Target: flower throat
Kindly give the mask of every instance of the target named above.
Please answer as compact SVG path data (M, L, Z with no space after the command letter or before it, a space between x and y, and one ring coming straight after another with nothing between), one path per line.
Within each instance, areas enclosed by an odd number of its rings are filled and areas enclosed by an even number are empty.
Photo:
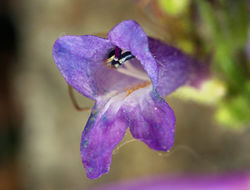
M128 61L136 57L130 53L132 52L122 50L118 47L115 47L109 54L107 59L106 60L105 65L110 68L112 69L116 69L116 71L131 77L136 78L140 80L146 81L150 81L146 73L141 71L137 69ZM122 65L123 65L125 66L123 67L119 67ZM127 64L124 65L125 61Z
M122 51L120 48L116 47L115 49L110 52L106 61L106 63L115 68L117 68L122 65L127 61L136 57L132 55L130 51Z

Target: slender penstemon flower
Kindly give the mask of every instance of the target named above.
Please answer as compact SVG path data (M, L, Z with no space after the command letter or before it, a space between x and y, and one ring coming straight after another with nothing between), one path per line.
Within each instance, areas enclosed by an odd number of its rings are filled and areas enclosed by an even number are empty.
M147 36L139 24L132 20L122 22L113 28L108 34L107 39L89 35L77 36L64 36L59 38L55 43L53 49L53 56L56 64L67 83L83 95L95 101L95 104L83 132L80 147L82 161L86 170L87 176L91 179L96 178L109 171L112 157L112 151L122 139L128 127L134 138L142 141L154 150L167 151L173 146L175 129L175 116L173 111L163 98L184 84L197 84L201 77L201 66L177 49L169 46L162 42Z

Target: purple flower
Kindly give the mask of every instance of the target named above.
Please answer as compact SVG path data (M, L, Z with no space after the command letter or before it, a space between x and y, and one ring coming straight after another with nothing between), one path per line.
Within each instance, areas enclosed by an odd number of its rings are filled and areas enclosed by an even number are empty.
M174 48L169 46L158 40L148 37L138 23L131 20L121 22L108 33L108 39L105 39L90 35L76 36L64 36L59 38L55 43L53 49L53 55L55 62L66 81L70 85L83 95L95 101L95 105L88 120L83 132L80 146L82 161L86 170L87 176L92 179L96 178L109 171L112 157L112 152L115 147L122 139L128 127L129 127L133 137L143 142L153 149L162 151L166 151L170 149L174 142L175 120L175 116L173 111L163 98L182 85L189 83L193 84L196 79L197 81L196 72L201 69L196 69L195 63L180 51ZM197 63L197 68L200 67Z
M94 188L93 190L138 190L142 189L145 190L203 190L250 190L250 177L249 173L232 173L234 174L229 174L203 175L205 174L196 175L192 174L179 176L166 176L156 177L144 179L133 181L122 182L110 185L104 185L98 188Z

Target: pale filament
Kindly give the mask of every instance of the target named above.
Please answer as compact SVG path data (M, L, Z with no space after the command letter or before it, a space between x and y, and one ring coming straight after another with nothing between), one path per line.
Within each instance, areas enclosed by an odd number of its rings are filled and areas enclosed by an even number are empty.
M127 61L124 66L125 67L121 67L117 68L117 71L126 75L142 80L147 81L149 81L149 79L146 73L143 72L138 70L134 67L132 65L129 61Z

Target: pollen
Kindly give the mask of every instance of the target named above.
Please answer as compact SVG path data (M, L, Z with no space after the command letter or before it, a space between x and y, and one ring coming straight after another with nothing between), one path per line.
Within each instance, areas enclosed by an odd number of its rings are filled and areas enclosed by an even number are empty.
M111 62L114 58L115 56L113 54L113 56L107 59L106 62L107 63Z
M105 65L106 66L109 68L114 69L114 67L110 64L109 63L113 60L115 56L113 54L113 56L107 59L106 58Z
M149 81L145 82L144 82L135 86L131 87L126 89L127 93L127 96L134 92L135 91L141 88L143 88L151 84L151 82Z

